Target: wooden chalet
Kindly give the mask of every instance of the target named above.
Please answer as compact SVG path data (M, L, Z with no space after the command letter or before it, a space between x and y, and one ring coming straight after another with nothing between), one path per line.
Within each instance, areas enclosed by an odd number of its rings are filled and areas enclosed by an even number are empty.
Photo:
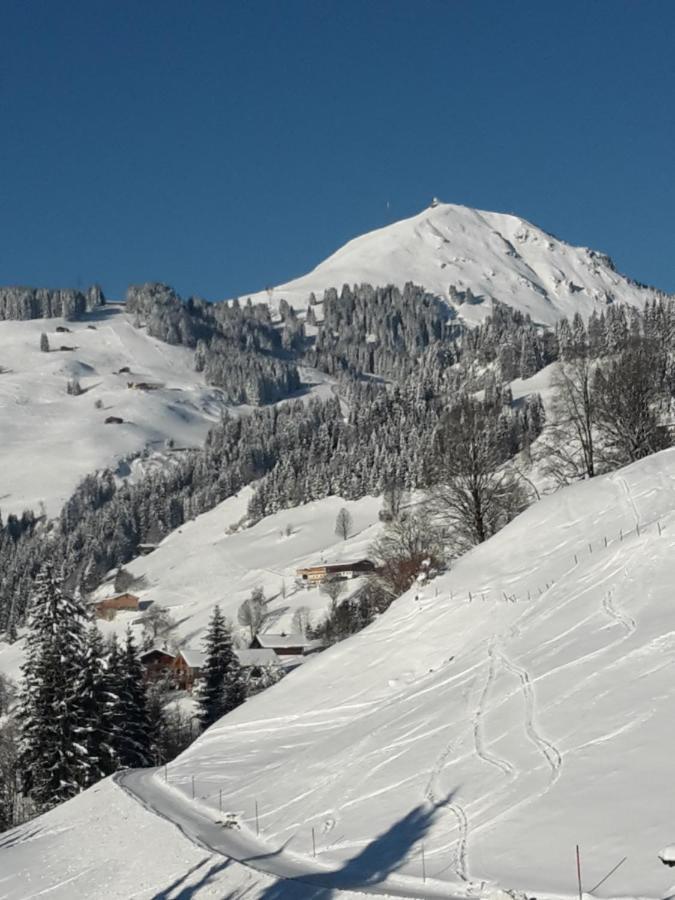
M125 611L138 612L140 600L138 596L130 593L123 593L97 602L93 605L96 617L102 619L113 619L118 611Z
M139 658L144 670L144 676L146 681L156 681L168 676L174 678L174 668L176 659L175 655L164 648L153 648L141 654Z
M191 693L195 683L200 677L206 659L206 655L204 651L185 648L180 650L173 663L173 672L176 683L178 687Z
M194 685L200 678L206 659L206 652L184 647L173 660L171 669L177 685L181 689L192 692ZM263 669L269 667L279 667L281 662L276 652L268 648L256 648L244 650L234 650L246 678L259 677Z
M319 584L328 579L333 578L350 579L372 573L376 567L368 558L355 561L331 564L324 564L301 568L296 570L296 574L299 580L308 585Z

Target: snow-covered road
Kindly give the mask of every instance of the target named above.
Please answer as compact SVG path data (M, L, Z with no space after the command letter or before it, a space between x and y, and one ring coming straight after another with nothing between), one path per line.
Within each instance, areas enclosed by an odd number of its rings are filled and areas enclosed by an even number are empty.
M121 772L114 776L115 783L147 810L174 824L186 838L207 851L223 855L267 876L272 875L279 880L260 895L267 900L297 897L315 900L339 897L347 898L355 894L366 894L384 897L400 897L430 900L437 898L463 900L477 893L467 884L467 890L450 892L448 883L386 874L381 878L375 873L365 880L360 880L357 873L348 866L332 869L306 858L286 852L284 846L274 848L247 829L224 826L225 817L214 816L212 811L164 782L159 775L162 769L135 769Z

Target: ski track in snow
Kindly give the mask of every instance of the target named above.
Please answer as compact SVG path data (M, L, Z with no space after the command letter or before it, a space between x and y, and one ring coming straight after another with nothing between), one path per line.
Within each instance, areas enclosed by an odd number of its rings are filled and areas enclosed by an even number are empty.
M625 631L627 636L634 633L637 627L636 621L628 615L618 610L614 605L612 599L611 592L609 592L602 597L602 607L605 612L612 621L620 625Z
M456 842L454 862L451 866L462 881L470 881L468 866L468 850L469 828L468 817L463 807L458 802L443 804L446 809L454 815L458 823L459 835ZM434 806L439 803L433 788L433 782L437 775L436 770L432 775L425 791L425 799ZM439 760L447 757L454 745L450 744ZM437 767L439 772L442 765Z
M551 769L552 784L559 776L563 761L561 753L556 746L545 738L539 731L535 723L536 713L536 693L528 672L523 668L518 666L505 655L503 651L500 651L499 658L505 669L509 671L519 679L523 696L525 701L525 731L529 739L538 749Z
M475 711L472 724L475 750L477 756L485 762L497 768L506 775L513 774L514 768L509 762L492 754L485 748L482 731L482 721L486 711L487 699L495 678L496 662L494 647L490 646L488 650L488 674Z
M468 849L469 827L468 817L463 807L456 803L451 803L448 808L457 818L459 829L459 836L456 847L455 870L458 876L464 881L469 881L468 860Z

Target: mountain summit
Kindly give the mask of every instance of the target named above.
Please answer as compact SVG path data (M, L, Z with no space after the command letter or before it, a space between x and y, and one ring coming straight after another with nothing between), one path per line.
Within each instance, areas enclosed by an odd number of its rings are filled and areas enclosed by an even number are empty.
M416 215L353 239L306 275L252 297L259 302L268 298L275 304L284 299L299 310L305 308L311 291L319 298L326 288L365 282L379 287L391 283L401 287L410 280L447 301L467 323L478 323L488 315L495 299L529 314L535 322L552 326L562 316L572 317L577 311L586 317L612 303L625 303L642 308L647 300L664 294L619 274L609 256L591 249L574 247L516 216L434 201L431 206Z

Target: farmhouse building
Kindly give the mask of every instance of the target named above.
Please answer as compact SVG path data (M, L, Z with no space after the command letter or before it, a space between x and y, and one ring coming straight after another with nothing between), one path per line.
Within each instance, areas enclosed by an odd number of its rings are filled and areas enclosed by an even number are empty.
M204 651L184 648L178 654L173 663L173 671L177 686L182 689L192 693L195 681L200 678L202 669L206 659L206 655Z
M195 682L199 680L206 660L206 655L203 651L185 648L173 659L172 668L177 687L192 692ZM275 668L281 665L277 653L270 649L249 649L245 650L234 650L246 678L257 678L262 674L262 670L270 667Z
M366 559L356 560L358 561L330 564L324 564L297 569L296 574L299 580L308 585L319 584L328 579L334 578L349 579L372 573L375 567L371 561Z
M113 619L118 611L131 611L135 612L139 611L139 597L130 593L124 593L119 595L107 598L94 604L94 610L97 618L106 619Z
M141 663L144 668L144 676L146 681L156 681L166 676L173 676L176 657L165 649L153 648L141 654L139 658Z

